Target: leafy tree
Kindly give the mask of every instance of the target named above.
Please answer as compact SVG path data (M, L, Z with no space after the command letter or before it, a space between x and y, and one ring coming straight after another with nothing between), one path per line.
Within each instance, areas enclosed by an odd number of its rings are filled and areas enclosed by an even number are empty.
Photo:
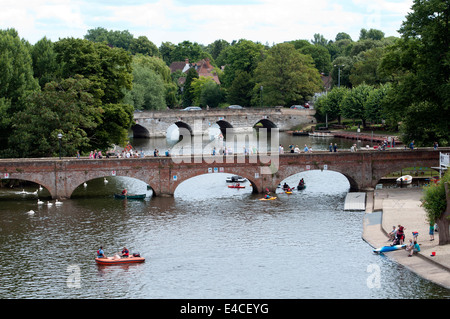
M331 70L332 67L331 62L331 56L327 48L321 45L310 45L302 48L300 50L301 53L310 55L313 58L315 66L321 74L322 73L328 75Z
M111 46L124 49L129 51L134 39L132 34L128 30L118 31L111 30L109 31L104 28L100 27L99 28L93 29L88 30L88 33L83 37L87 40L98 43L106 43Z
M231 46L226 50L227 56L225 63L226 66L224 72L223 83L226 88L230 87L239 71L243 71L248 73L253 78L253 73L257 66L259 62L263 60L265 50L263 44L255 43L249 40L241 39L235 44Z
M335 40L336 42L342 40L348 40L352 41L352 39L350 35L344 32L340 32L336 35Z
M193 91L191 87L194 80L199 78L199 76L197 72L194 68L190 68L187 73L186 80L183 88L182 103L183 107L187 107L192 105L193 102L195 97Z
M320 109L320 113L324 115L327 114L328 120L333 121L331 120L337 119L339 124L341 123L341 108L342 102L349 91L349 89L345 87L334 87L331 91L326 94L321 96L318 101L319 103L315 105Z
M370 85L362 84L358 86L351 89L345 96L342 102L341 106L342 116L349 119L358 119L362 120L363 128L367 127L366 126L367 115L366 112L366 104L368 100L370 93L373 89Z
M321 34L318 33L314 34L314 39L310 42L315 45L319 45L326 46L328 44L328 40Z
M31 54L33 66L34 77L38 80L42 89L46 83L53 81L57 79L58 69L58 65L56 59L56 53L54 50L54 45L52 41L45 37L35 43L35 45L31 47Z
M263 92L264 104L273 106L278 105L282 105L303 104L315 93L323 90L323 84L318 71L314 66L312 58L298 52L292 44L286 43L274 45L269 51L266 59L258 64L255 74L255 86L254 91L259 92L261 86L263 86L264 94ZM254 101L259 100L259 97Z
M238 71L234 80L228 90L228 94L227 99L230 104L235 104L243 106L247 106L247 107L251 105L252 94L252 90L255 84L253 79L248 72L242 71Z
M385 34L385 33L380 30L374 29L367 30L364 28L360 30L360 40L372 39L373 40L380 40L384 38Z
M383 83L387 82L387 80L379 70L379 66L382 60L384 52L384 48L380 47L376 47L362 52L354 59L353 67L350 74L349 78L353 86L357 86L360 84L365 83L371 85L379 85Z
M137 39L133 38L130 45L129 49L132 54L141 54L151 56L159 56L160 54L157 46L152 42L145 36L139 36Z
M1 117L0 122L0 157L9 156L7 149L8 147L8 138L12 131L11 121L13 120L16 114L24 109L26 105L25 100L27 95L39 89L39 85L37 81L33 76L33 66L28 44L19 38L17 31L14 29L0 30L0 113Z
M93 96L88 93L90 81L79 76L57 82L50 82L46 84L42 91L36 91L27 98L26 108L16 114L13 120L13 131L10 137L10 144L15 146L12 150L14 157L33 157L58 156L58 132L63 134L61 146L64 154L74 156L77 150L88 151L90 144L90 137L87 133L96 129L98 120L101 116L101 110L93 106Z
M427 214L427 218L431 226L437 223L439 231L439 245L443 245L450 244L450 235L449 231L450 219L450 173L448 170L438 184L430 183L429 186L424 187L424 194L422 199L424 208Z
M132 90L127 92L125 96L124 102L133 106L137 110L143 109L148 110L159 110L166 109L165 94L165 90L163 78L154 70L148 65L141 63L136 59L134 59L132 64L133 68L133 86Z
M430 145L437 140L442 147L450 144L449 132L450 100L450 27L448 22L450 18L450 1L432 0L426 1L414 0L412 11L408 14L399 31L402 35L388 51L382 63L383 72L391 75L393 82L393 89L390 95L393 111L403 117L402 126L405 133L405 138L415 137L417 145ZM426 128L427 132L431 130L435 133L420 134L418 128Z
M219 40L217 40L210 44L206 47L206 51L210 54L214 61L215 60L216 60L222 52L224 50L230 46L230 43L225 40L221 39Z
M339 77L340 79L340 84L341 86L345 86L350 88L352 87L351 83L350 78L351 71L353 67L354 59L350 57L346 56L341 56L337 58L332 62L333 67L331 71L331 75L333 80L333 86L337 86L339 82ZM339 73L339 68L340 70L340 76Z
M391 87L390 83L381 85L379 88L374 88L369 94L367 101L365 105L365 117L372 122L381 122L385 117L384 110L388 108L389 106L386 98Z

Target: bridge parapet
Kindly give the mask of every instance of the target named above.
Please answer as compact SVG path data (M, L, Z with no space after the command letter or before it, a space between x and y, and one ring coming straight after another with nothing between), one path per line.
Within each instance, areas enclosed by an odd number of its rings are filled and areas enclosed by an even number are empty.
M351 152L347 151L332 152L324 151L317 151L313 153L287 154L269 153L247 156L237 154L225 156L202 156L162 157L91 159L64 158L60 160L55 158L21 159L0 159L0 177L5 178L25 180L34 182L47 188L53 198L69 198L78 186L92 179L111 176L125 176L142 180L152 187L155 195L173 195L178 185L182 182L192 177L216 172L240 175L247 178L251 182L254 192L261 192L267 188L274 191L280 182L289 176L308 170L330 170L340 172L348 178L352 190L365 190L373 188L382 177L394 171L407 167L417 166L426 167L438 167L440 151L435 151L431 148L412 150L366 151ZM444 152L450 152L450 148L440 148Z

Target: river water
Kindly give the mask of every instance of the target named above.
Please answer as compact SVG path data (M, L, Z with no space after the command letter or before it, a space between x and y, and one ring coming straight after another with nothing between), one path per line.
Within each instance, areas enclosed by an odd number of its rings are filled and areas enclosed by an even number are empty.
M449 298L450 291L427 281L381 255L374 255L370 246L361 239L364 211L343 211L345 196L351 186L343 175L329 171L306 171L292 176L285 181L293 186L303 177L308 187L289 195L279 191L275 201L259 201L261 195L252 194L250 183L245 183L245 189L229 189L225 181L228 174L213 173L195 177L180 184L173 197L152 197L145 182L125 177L108 177L106 184L102 178L89 181L86 187L80 186L69 200L58 206L37 205L37 199L50 200L45 189L34 194L37 188L33 186L0 190L0 298L4 299L129 298L154 298L195 299L211 298L330 299L350 298L365 299L394 298ZM132 252L138 252L147 259L145 263L119 266L98 266L94 261L95 253L101 244L107 255L112 255L126 246ZM126 186L130 193L147 193L146 200L115 200L112 195ZM154 144L148 141L140 146L152 149ZM321 147L326 147L330 141L326 139Z

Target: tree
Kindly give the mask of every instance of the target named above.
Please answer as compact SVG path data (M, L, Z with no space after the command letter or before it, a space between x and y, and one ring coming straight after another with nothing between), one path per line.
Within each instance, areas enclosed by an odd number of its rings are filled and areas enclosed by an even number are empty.
M345 87L334 87L331 91L324 95L319 98L319 102L318 106L320 109L320 113L325 115L326 113L328 120L332 120L337 119L339 124L341 123L341 112L342 114L341 108L342 102L349 91L349 89Z
M226 55L224 75L223 83L226 88L229 88L233 82L238 72L241 71L247 72L253 78L253 73L257 66L259 62L263 60L265 51L263 44L255 43L249 40L241 39L235 44L229 47L226 51Z
M157 46L152 42L145 36L139 36L137 39L133 38L130 45L129 49L132 54L141 54L151 56L159 56L160 54Z
M33 66L28 44L19 38L17 31L13 29L0 30L0 113L1 117L0 122L0 157L11 156L8 153L8 138L12 131L12 121L17 113L23 110L26 105L25 100L28 95L39 89L39 85L37 81L33 76Z
M93 96L88 93L90 82L81 75L58 82L50 82L46 84L42 91L34 91L27 99L26 108L22 111L18 112L12 121L14 129L10 137L10 144L14 146L12 150L14 157L33 157L58 156L58 133L63 133L62 145L63 154L74 156L77 150L84 151L89 150L90 140L89 131L93 131L98 125L98 121L101 117L101 110L93 106Z
M321 74L322 73L328 75L331 70L332 67L331 62L331 56L327 48L321 45L308 45L299 50L303 54L308 54L313 58L315 66Z
M450 139L449 135L450 101L450 1L434 0L425 1L415 0L410 12L407 16L400 29L401 37L394 45L389 48L381 66L385 72L392 77L393 89L391 93L392 107L395 112L404 118L402 125L408 133L404 136L419 135L415 140L418 145L430 145L437 140L441 146L450 145ZM425 128L429 133L422 136L411 131L415 128Z
M192 89L191 86L194 80L199 78L199 76L197 72L194 68L190 68L187 73L186 80L183 88L182 103L183 107L186 107L191 106L194 100L194 94Z
M450 244L450 235L449 231L450 219L450 172L447 172L440 181L440 182L436 184L430 183L428 186L424 187L424 194L422 199L424 208L427 214L427 219L431 226L437 223L439 231L439 245L443 245Z
M388 108L389 106L386 99L388 93L391 88L390 82L386 84L384 84L377 88L375 88L370 92L365 105L365 117L372 122L381 122L385 117L384 110Z
M227 101L231 104L235 104L248 107L251 106L252 90L255 84L253 79L248 72L242 71L237 71L235 78L228 90Z
M384 52L384 48L380 47L377 47L361 52L354 60L353 66L349 78L353 86L357 86L360 84L365 83L369 85L379 85L383 83L387 82L387 80L379 70L379 66L382 60Z
M42 89L46 83L53 81L57 79L58 69L58 65L56 59L56 53L54 50L54 46L52 41L44 37L35 44L31 49L31 53L33 68L34 77L38 80Z
M373 88L370 85L362 84L358 86L351 89L345 97L342 102L342 114L345 118L352 119L358 119L362 120L363 128L366 127L366 122L367 116L365 108L370 94Z
M323 84L318 71L314 66L312 58L298 52L292 44L286 43L274 45L269 51L266 59L259 63L255 71L255 84L254 91L259 92L261 86L263 86L264 92L263 96L265 105L275 106L280 105L284 105L303 104L316 93L323 90ZM259 98L255 93L255 103Z

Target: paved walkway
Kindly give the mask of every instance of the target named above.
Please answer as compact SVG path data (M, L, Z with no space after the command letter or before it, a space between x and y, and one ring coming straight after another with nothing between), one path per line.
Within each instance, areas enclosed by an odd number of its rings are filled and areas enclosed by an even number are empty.
M387 234L392 230L392 226L401 224L405 227L406 243L412 238L412 232L415 231L419 232L418 241L422 251L412 257L408 257L408 252L402 250L385 253L389 258L403 265L420 276L444 287L450 289L450 245L439 246L439 232L435 233L435 240L430 242L429 230L429 226L426 219L426 214L424 210L421 206L422 188L395 188L376 190L367 193L366 211L363 228L363 239L375 248L383 246L390 245ZM433 251L436 255L434 257L430 256Z

